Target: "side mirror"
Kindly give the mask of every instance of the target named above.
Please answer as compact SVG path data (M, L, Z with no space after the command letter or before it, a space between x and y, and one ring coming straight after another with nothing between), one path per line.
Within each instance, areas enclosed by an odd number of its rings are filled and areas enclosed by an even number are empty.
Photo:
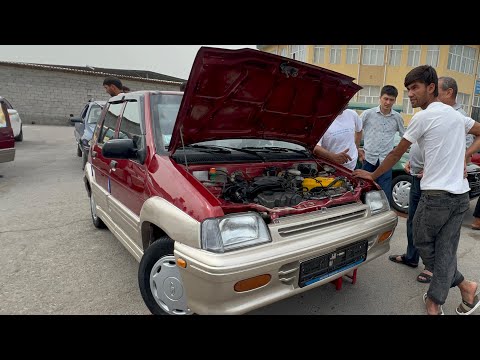
M113 139L106 142L103 146L102 151L102 155L106 158L129 159L137 157L137 150L132 139Z
M14 115L18 114L17 110L12 109L8 109L8 114L10 115Z
M83 120L79 117L72 117L71 116L70 121L72 124L75 123L83 123Z

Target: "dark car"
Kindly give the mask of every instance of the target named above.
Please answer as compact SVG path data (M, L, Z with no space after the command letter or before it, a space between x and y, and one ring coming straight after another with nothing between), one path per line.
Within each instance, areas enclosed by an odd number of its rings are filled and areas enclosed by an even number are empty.
M71 116L70 122L75 125L74 134L77 145L77 156L82 157L82 168L83 170L87 161L90 145L89 143L93 136L94 131L101 114L103 108L106 102L104 101L89 101L82 110L80 118Z
M353 177L350 170L313 155L313 149L339 112L360 88L351 77L280 56L250 49L232 50L202 47L196 57L184 93L173 91L141 91L117 95L108 101L94 135L84 175L94 227L107 227L139 262L138 275L139 288L146 305L153 314L241 314L309 290L339 278L389 251L391 238L398 221L397 215L391 210L384 192L373 182Z
M13 161L15 156L15 143L13 131L10 120L8 109L4 99L0 96L0 163L6 162Z

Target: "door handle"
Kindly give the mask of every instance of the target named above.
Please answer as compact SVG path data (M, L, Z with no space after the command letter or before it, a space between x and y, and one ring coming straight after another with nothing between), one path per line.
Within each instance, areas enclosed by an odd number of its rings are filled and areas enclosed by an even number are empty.
M95 158L97 156L97 152L92 150L91 152L92 156L92 158Z
M111 171L114 171L112 172L116 171L117 161L113 160L111 160L110 165Z

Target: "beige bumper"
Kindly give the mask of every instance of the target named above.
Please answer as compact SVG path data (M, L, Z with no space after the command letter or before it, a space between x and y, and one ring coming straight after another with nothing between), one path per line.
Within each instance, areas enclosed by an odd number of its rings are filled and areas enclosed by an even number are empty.
M0 149L0 163L13 161L15 157L15 148L10 148L6 149Z
M184 245L178 242L175 245L175 257L184 259L188 267L180 270L190 309L199 314L242 314L319 286L341 276L387 252L390 247L390 237L384 241L378 242L379 235L396 228L398 217L392 210L384 213L328 226L322 229L292 236L288 238L278 236L278 225L269 226L272 234L272 243L223 254L216 254ZM365 239L369 243L366 261L304 287L298 287L300 262L329 253L339 248ZM271 275L271 281L262 287L244 292L236 292L233 287L239 281L251 278L263 274Z

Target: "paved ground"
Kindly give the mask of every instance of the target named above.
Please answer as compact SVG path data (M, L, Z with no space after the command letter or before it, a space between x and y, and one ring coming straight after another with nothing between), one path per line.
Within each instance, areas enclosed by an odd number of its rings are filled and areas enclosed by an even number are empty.
M0 164L0 249L0 314L149 314L138 290L137 279L138 264L108 230L96 230L91 223L89 205L82 179L81 160L76 154L72 127L36 126L24 126L24 142L17 144L16 160L12 163ZM428 287L414 280L420 270L392 263L386 255L360 268L356 286L344 281L343 291L336 291L334 286L329 284L255 311L250 314L425 314L421 296ZM460 269L466 277L480 281L480 232L468 229L476 201L472 201L470 210L465 219L458 253ZM402 253L406 247L405 218L400 218L397 230L392 240L390 253ZM458 289L453 289L444 307L446 314L453 314L460 297Z

